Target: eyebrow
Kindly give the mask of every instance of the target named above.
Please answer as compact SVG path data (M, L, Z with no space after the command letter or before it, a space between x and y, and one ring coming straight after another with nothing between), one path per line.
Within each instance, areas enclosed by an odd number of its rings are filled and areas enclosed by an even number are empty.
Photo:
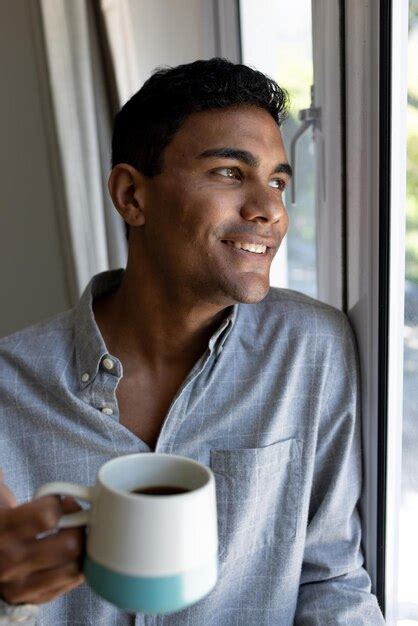
M260 164L260 159L248 151L229 147L218 148L208 149L199 154L197 158L225 158L234 159L242 162L251 167L258 167ZM290 178L294 175L290 163L284 162L276 165L274 169L273 173L284 173Z

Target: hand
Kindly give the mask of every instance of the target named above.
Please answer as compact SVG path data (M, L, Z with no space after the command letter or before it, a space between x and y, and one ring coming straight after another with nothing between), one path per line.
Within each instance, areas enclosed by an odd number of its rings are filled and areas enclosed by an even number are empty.
M84 552L85 536L83 527L63 529L42 538L36 538L40 534L55 529L62 514L78 511L80 507L73 498L67 497L62 500L57 496L45 496L34 501L18 506L15 497L2 481L0 475L0 596L9 604L31 603L38 604L48 602L83 583L84 577L81 570Z

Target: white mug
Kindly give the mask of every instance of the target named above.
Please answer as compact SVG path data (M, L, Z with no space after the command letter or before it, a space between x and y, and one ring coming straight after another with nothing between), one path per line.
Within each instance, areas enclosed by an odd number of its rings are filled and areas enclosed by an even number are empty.
M88 525L86 553L83 569L87 582L101 597L130 613L163 614L181 610L197 602L214 588L218 574L218 536L215 479L209 467L187 457L160 453L141 453L118 457L107 462L99 470L95 486L91 488L64 482L47 483L36 491L35 498L51 494L72 496L92 503L89 509L62 516L59 528ZM189 490L172 495L149 495L132 493L136 488L169 485Z

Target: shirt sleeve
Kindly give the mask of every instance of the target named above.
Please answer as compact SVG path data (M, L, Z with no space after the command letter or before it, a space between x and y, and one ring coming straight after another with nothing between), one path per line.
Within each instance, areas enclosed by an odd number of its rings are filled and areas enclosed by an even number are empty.
M36 626L36 617L39 612L39 605L28 604L10 605L0 596L0 626L7 626L15 624L18 622L26 626Z
M343 335L332 352L323 397L315 458L314 471L307 530L297 607L294 624L298 626L322 626L326 624L357 626L361 625L376 626L385 623L376 598L371 592L370 578L363 566L363 557L361 547L361 524L357 506L361 491L361 438L359 370L357 353L353 334L345 315L343 320Z

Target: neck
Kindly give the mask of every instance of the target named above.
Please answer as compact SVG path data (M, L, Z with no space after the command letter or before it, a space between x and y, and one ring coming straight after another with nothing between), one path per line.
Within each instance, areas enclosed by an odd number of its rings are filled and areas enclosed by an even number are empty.
M104 339L108 351L122 361L125 373L133 372L145 366L155 372L163 372L173 368L189 370L206 349L210 338L226 315L225 307L221 308L213 304L193 302L184 298L184 293L177 293L161 288L155 278L142 269L138 270L139 264L131 265L129 261L120 285L116 290L94 301L93 306L95 318Z

